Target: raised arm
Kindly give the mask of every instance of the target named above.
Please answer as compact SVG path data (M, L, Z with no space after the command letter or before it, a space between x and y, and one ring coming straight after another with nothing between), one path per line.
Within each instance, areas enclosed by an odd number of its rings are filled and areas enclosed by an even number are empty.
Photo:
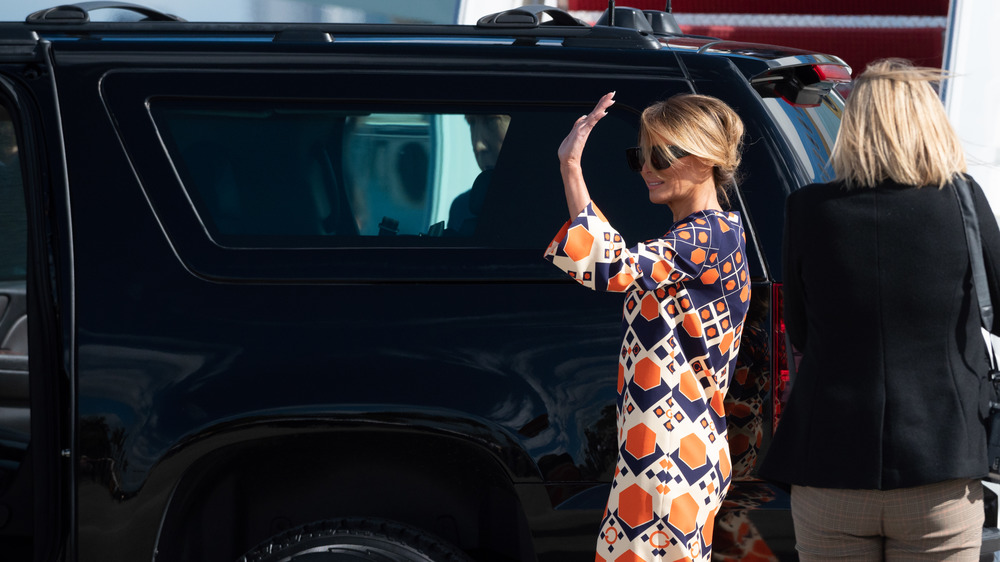
M560 166L570 218L576 217L586 206L591 200L582 172L581 162L584 147L591 131L598 121L605 116L608 108L614 104L614 92L609 92L600 99L592 112L579 118L574 124L570 132L560 145L558 151Z

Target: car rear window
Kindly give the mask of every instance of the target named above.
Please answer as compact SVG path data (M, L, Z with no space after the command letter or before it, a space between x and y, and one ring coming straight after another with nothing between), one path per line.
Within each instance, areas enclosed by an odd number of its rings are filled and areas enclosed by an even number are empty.
M780 98L763 98L764 105L784 135L788 144L807 172L811 174L810 182L826 182L834 179L833 171L829 164L830 157L837 134L842 116L844 101L839 92L835 90L823 97L821 103L816 107L796 106Z

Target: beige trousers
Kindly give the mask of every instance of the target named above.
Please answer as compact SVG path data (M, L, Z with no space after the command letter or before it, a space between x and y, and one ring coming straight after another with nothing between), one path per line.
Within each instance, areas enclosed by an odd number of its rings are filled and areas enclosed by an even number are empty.
M978 561L980 552L982 528L984 521L983 491L980 480L952 480L924 486L885 491L875 490L847 490L791 486L791 506L797 549L801 562L816 562L830 560L872 561Z

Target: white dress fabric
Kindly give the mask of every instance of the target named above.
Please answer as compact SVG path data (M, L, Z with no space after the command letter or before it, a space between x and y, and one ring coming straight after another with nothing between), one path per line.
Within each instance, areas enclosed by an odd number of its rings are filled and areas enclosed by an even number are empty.
M697 212L674 224L664 236L629 248L593 202L574 219L566 223L546 250L545 257L587 288L625 293L623 312L623 339L617 377L618 461L597 544L596 562L645 562L710 560L714 518L729 486L732 474L723 403L735 365L750 297L750 285L745 256L745 238L739 213L708 210Z

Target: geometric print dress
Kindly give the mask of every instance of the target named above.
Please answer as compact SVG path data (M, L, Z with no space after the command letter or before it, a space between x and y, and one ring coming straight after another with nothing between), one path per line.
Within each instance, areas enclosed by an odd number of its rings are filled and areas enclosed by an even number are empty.
M730 484L732 474L723 403L736 362L751 292L745 257L745 237L739 213L710 210L698 211L676 223L663 237L629 248L594 203L590 203L576 218L567 222L549 245L544 257L589 289L626 293L623 308L623 338L617 377L618 460L597 543L596 562L668 562L710 560L714 518Z

